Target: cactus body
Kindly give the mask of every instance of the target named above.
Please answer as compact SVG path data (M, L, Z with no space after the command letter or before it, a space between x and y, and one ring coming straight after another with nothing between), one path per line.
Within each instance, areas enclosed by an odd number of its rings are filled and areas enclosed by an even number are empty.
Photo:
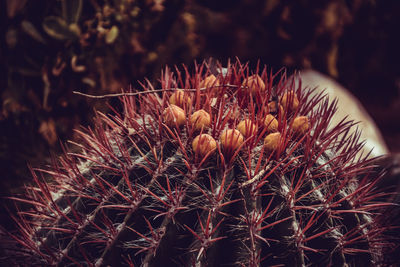
M318 266L367 266L384 264L384 253L390 244L383 234L388 226L380 223L379 211L389 203L384 203L384 194L377 191L375 186L380 176L372 173L369 159L357 156L362 149L352 122L344 121L328 130L329 121L335 111L335 103L330 104L322 94L314 95L295 84L294 79L287 79L285 72L274 74L258 68L254 72L237 62L210 81L211 74L206 64L196 65L194 73L164 71L159 91L149 84L142 93L121 96L124 112L108 116L100 114L95 128L81 131L80 153L67 152L51 169L32 170L38 188L28 189L26 197L17 199L33 206L31 210L20 213L16 219L21 233L12 235L21 248L13 260L30 264L62 266L76 265L89 266ZM199 110L210 116L212 122L201 123L190 116ZM279 122L273 128L265 124L267 114ZM170 102L178 88L182 89L179 101ZM53 178L51 183L43 181L44 173Z

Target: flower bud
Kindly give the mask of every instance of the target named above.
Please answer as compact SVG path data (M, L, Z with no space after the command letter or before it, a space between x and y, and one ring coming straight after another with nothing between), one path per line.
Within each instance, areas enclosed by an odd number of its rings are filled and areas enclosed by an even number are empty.
M299 101L295 92L293 91L287 91L282 97L280 101L283 107L283 108L287 109L286 108L291 111L293 111L297 109L299 105Z
M279 116L279 115L282 116L284 111L284 110L281 104L279 104L275 101L271 101L273 102L269 102L266 109L267 113L270 113Z
M253 136L257 133L257 124L253 122L249 119L244 119L246 120L242 120L237 126L237 130L246 138L250 138L248 137Z
M170 96L169 101L169 103L177 106L183 109L186 108L187 111L189 107L190 107L192 103L191 99L187 93L186 93L182 90L177 90Z
M298 116L300 117L296 117L293 122L292 127L295 134L303 135L304 134L309 130L310 126L308 118L305 116Z
M247 92L251 93L249 94L254 94L257 92L263 92L265 89L265 84L262 79L259 75L255 74L255 75L250 76L243 81L242 85L243 87L247 87Z
M216 147L216 142L213 137L207 134L201 134L197 136L193 139L192 146L194 152L202 157L203 157L209 153L215 151Z
M200 109L192 114L190 118L190 121L194 130L196 131L200 131L203 128L208 128L211 122L211 117L209 113L202 109Z
M238 130L232 129L228 129L223 131L220 137L220 141L222 146L226 149L235 150L241 146L244 141L244 137L243 136Z
M272 115L271 114L267 114L263 121L264 126L267 128L267 132L274 132L278 130L278 122L276 118Z
M219 88L213 88L212 87L220 85L218 79L212 74L208 76L205 79L200 82L199 87L200 88L212 88L212 92L216 92L218 91L217 89Z
M184 125L186 120L185 111L181 108L175 105L171 104L170 106L166 108L163 112L163 118L165 123L168 127L172 127L179 126L177 127Z
M264 139L264 147L266 151L273 151L277 149L280 143L281 135L279 132L275 132L275 133L268 134Z

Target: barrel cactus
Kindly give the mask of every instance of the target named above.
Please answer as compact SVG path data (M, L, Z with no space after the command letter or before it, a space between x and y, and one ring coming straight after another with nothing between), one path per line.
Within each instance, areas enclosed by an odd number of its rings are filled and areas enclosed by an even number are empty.
M37 186L28 188L26 196L13 199L32 205L31 209L21 211L15 219L19 229L19 234L10 234L15 241L18 252L13 252L12 260L21 264L49 266L343 266L385 265L385 252L392 246L385 233L391 226L382 220L381 212L389 203L385 202L385 194L376 187L381 175L372 171L371 159L361 153L363 147L353 122L343 120L337 125L328 127L335 110L335 102L330 103L324 95L305 90L282 70L276 74L259 66L253 71L238 61L213 71L206 63L194 66L191 72L185 67L174 72L167 68L162 74L159 85L145 84L142 91L125 93L120 96L122 109L110 115L99 114L95 127L77 131L81 138L80 142L73 142L79 149L66 148L65 155L55 161L51 168L31 170Z

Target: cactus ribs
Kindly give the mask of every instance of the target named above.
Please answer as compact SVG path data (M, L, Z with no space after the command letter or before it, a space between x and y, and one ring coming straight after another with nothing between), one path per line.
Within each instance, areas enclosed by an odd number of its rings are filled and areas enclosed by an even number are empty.
M108 116L99 113L96 127L77 131L82 139L79 143L72 143L82 149L78 154L69 150L48 169L31 169L37 187L28 187L25 196L12 199L31 205L31 209L23 210L14 218L19 228L19 233L9 233L15 245L10 247L10 261L16 264L103 266L262 266L365 266L385 264L385 254L392 246L391 239L384 234L393 226L384 223L380 212L392 204L385 201L387 194L375 188L382 175L371 171L373 167L368 155L360 156L363 147L353 121L343 121L328 130L328 126L336 108L335 102L329 104L327 98L321 94L315 95L295 84L294 78L288 78L284 69L275 74L265 68L258 67L253 71L239 62L229 63L226 71L214 75L205 63L194 66L193 74L185 67L172 72L168 68L163 72L159 91L149 82L139 94L130 92L121 96L124 110ZM52 176L51 182L46 182L44 176Z

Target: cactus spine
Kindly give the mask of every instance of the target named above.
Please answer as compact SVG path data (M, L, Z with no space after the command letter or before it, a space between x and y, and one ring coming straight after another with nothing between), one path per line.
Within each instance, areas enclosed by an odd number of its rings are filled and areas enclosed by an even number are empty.
M383 201L384 195L375 188L379 175L372 176L368 159L358 156L362 148L357 132L352 132L353 122L343 121L329 130L327 126L335 110L335 103L329 104L323 95L314 95L296 85L293 78L287 78L284 71L275 74L259 67L252 73L247 66L237 62L229 65L225 72L214 76L206 64L196 65L192 74L186 69L174 73L167 69L162 75L160 90L149 84L139 93L122 95L123 112L108 116L101 114L95 128L77 132L81 135L80 153L68 152L49 169L31 170L37 187L28 189L25 197L16 199L33 205L31 210L22 212L15 218L21 232L11 235L21 248L14 261L44 265L65 266L72 265L95 266L273 266L359 266L384 264L384 253L390 244L383 234L388 226L380 224L379 210L390 204ZM43 181L44 173L53 178L51 183Z

